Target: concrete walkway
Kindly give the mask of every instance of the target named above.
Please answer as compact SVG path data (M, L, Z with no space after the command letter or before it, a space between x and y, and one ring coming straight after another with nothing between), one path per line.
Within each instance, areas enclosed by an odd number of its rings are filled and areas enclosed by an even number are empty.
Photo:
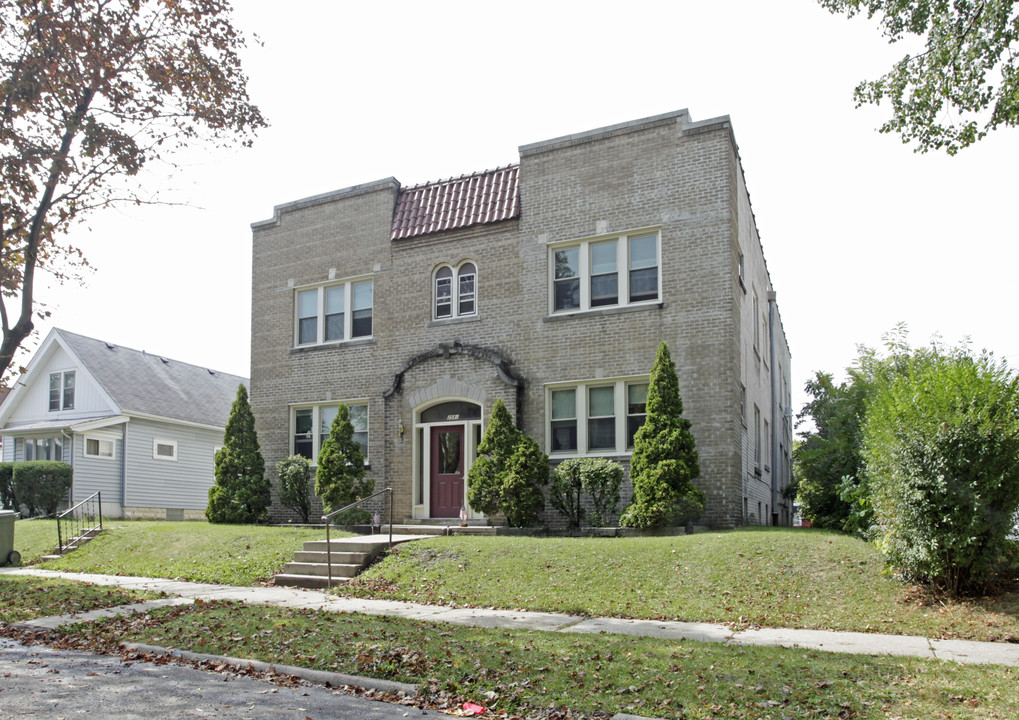
M162 591L173 598L65 616L43 618L23 623L22 627L51 628L70 623L196 600L230 600L274 606L402 617L411 619L481 627L528 629L556 632L590 634L607 633L677 640L685 639L741 646L774 646L856 654L903 656L947 660L969 664L992 664L1019 666L1019 644L953 640L936 640L923 637L793 629L766 628L736 631L720 624L602 618L538 612L445 607L406 602L339 597L319 591L277 587L240 587L150 578L60 572L29 568L2 568L0 573L45 577L57 577L134 590Z

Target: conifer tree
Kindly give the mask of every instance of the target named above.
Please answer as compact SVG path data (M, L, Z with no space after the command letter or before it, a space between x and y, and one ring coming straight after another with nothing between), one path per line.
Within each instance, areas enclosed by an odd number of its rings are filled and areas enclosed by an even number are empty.
M630 476L634 491L632 504L625 510L620 520L620 525L641 528L659 527L695 519L703 512L705 494L691 484L699 475L698 457L689 421L682 416L683 408L676 371L667 346L663 341L659 346L651 372L647 397L645 422L635 434L630 470Z
M540 518L545 506L542 486L547 484L550 472L548 456L541 452L538 443L526 434L520 433L518 441L512 455L508 458L505 471L502 475L499 489L500 507L511 527L523 527L536 524Z
M215 484L210 488L206 516L209 521L215 523L254 523L263 522L267 519L271 498L270 482L265 476L265 463L261 454L254 424L254 418L248 399L247 389L241 383L224 432L224 446L215 456Z
M506 464L516 449L521 433L515 426L508 410L501 399L497 399L494 404L487 428L477 450L477 456L468 472L467 481L468 486L467 497L468 502L473 509L488 515L495 515L500 510L502 476L506 468Z
M372 493L374 489L374 480L365 478L364 459L360 446L353 438L354 430L349 415L349 408L344 404L340 404L330 429L330 435L322 444L317 463L315 493L321 497L326 515ZM366 510L355 508L335 519L342 524L354 524L366 521L369 516Z

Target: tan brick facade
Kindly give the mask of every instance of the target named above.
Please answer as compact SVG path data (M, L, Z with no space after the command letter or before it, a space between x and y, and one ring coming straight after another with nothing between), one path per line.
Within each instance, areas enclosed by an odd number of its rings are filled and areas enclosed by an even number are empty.
M479 407L480 420L453 419L465 429L464 453L469 463L477 436L497 397L504 400L522 428L550 452L551 392L576 384L578 433L595 433L593 388L614 388L616 450L587 452L629 462L622 431L629 387L648 375L659 341L667 341L677 366L686 415L692 422L703 471L697 484L708 493L706 521L716 527L790 520L779 490L788 482L790 358L746 191L728 118L695 123L682 111L520 148L518 218L406 239L389 240L399 183L389 179L277 207L274 219L254 224L251 398L263 453L270 468L293 450L294 406L342 402L367 403L370 472L379 487L394 486L396 519L430 516L430 436L438 421L421 414L438 403L459 402ZM657 250L658 293L652 302L628 302L556 312L552 266L557 248L577 248L587 270L578 283L593 299L594 245L617 252L622 264L650 236ZM372 335L340 343L300 346L295 329L299 291L351 279L373 282ZM477 313L459 318L433 320L436 267L476 264ZM639 272L617 266L618 283L640 283ZM756 438L766 422L771 436ZM575 453L554 453L553 461Z

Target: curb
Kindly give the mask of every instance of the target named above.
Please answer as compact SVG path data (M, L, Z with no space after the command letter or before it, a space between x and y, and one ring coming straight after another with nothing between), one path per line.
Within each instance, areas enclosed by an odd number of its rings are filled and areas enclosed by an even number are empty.
M411 698L418 695L417 687L413 685L380 679L336 673L254 660L207 654L135 643L120 643L121 647L127 650L173 657L188 661L225 664L240 668L250 667L259 672L266 672L296 676L308 682L329 687L353 686L366 690L401 694Z

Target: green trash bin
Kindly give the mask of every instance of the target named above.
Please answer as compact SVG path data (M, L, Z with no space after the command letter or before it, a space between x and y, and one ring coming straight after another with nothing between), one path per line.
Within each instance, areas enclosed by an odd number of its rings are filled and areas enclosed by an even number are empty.
M6 510L0 510L0 565L20 565L21 557L19 552L14 549L14 526L17 515L14 511Z

